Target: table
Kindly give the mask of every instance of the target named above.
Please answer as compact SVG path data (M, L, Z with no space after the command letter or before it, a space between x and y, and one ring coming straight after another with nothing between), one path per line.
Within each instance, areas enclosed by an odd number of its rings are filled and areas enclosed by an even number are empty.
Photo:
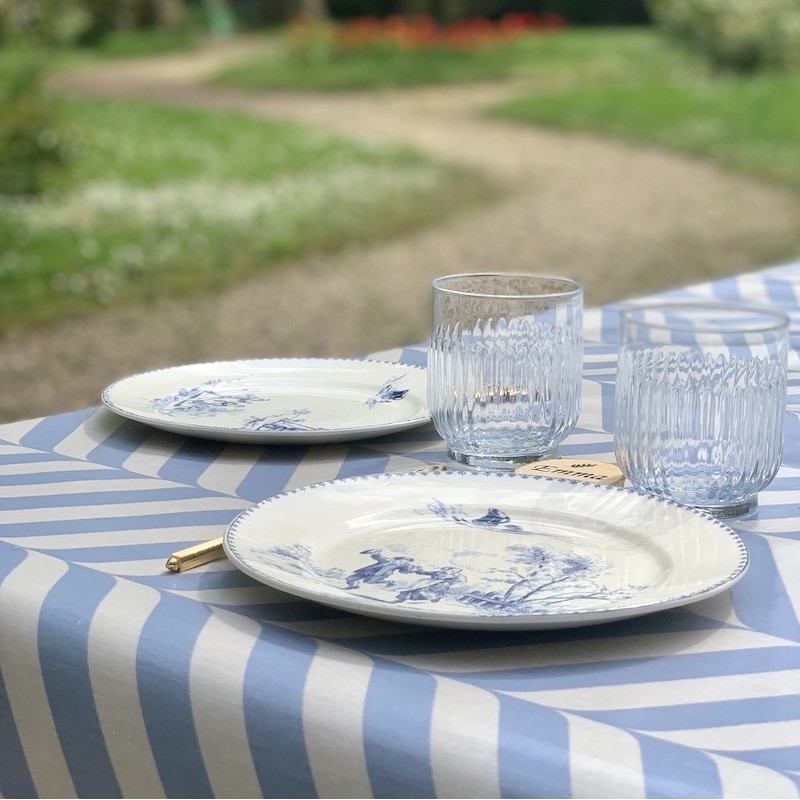
M263 448L202 441L161 433L96 408L0 426L0 789L3 796L346 797L591 796L798 797L800 789L800 263L663 295L769 303L791 312L793 333L785 458L780 474L762 496L758 518L735 525L750 551L753 566L734 590L689 607L598 627L537 633L440 631L351 616L262 587L222 561L179 576L162 570L171 551L220 535L240 509L284 489L343 476L408 469L445 460L441 440L430 427L350 445ZM611 307L588 313L583 414L561 453L612 459L616 311ZM414 347L383 354L423 364L424 348Z

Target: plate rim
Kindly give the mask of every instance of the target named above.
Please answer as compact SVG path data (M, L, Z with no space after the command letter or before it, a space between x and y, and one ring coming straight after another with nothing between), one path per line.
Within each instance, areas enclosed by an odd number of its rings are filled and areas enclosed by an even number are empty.
M125 382L136 379L184 369L217 367L221 365L285 363L330 365L343 364L361 365L372 364L401 367L427 374L426 366L377 359L315 358L292 357L288 358L239 359L176 365L137 373L121 378L105 387L101 393L101 400L104 406L114 413L129 419L164 430L184 429L186 433L199 432L206 434L239 434L243 437L238 441L250 440L264 442L311 440L324 440L329 437L386 431L387 434L429 423L431 419L430 413L393 422L306 431L247 431L239 427L229 426L204 425L187 421L175 421L153 417L144 413L128 410L116 404L109 394Z
M489 471L448 470L444 472L417 472L411 471L353 476L323 481L284 491L263 500L242 511L229 523L223 536L223 548L227 557L236 568L263 584L295 596L358 614L419 624L458 628L460 623L473 628L540 627L579 620L609 622L666 610L709 598L735 585L746 573L750 565L750 555L740 535L723 522L709 514L669 499L641 493L632 488L590 483L551 477ZM522 615L488 615L417 607L414 611L362 601L357 595L345 596L294 586L292 582L268 576L268 581L255 569L251 569L231 541L242 523L265 506L289 496L333 485L390 479L394 476L414 476L415 480L440 480L463 475L474 476L487 476L524 481L528 480L560 484L589 491L608 491L634 498L638 501L666 504L711 523L722 530L732 541L738 552L738 564L727 576L700 590L670 597L660 601L622 605L609 609L579 609L572 611L545 611Z

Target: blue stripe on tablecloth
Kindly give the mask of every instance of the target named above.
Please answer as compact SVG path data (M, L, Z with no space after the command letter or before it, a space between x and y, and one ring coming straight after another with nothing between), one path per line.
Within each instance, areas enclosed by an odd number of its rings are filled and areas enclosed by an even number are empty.
M427 350L421 350L410 347L403 347L397 362L425 367L427 364Z
M325 620L336 620L349 616L345 613L332 608L308 601L299 601L294 602L235 605L228 605L218 602L214 603L215 608L225 609L261 622L279 622L283 623L320 621Z
M707 797L716 798L723 796L718 769L713 759L708 755L694 748L657 739L648 735L633 733L639 742L645 783L645 797L650 798L663 798L682 797L703 798Z
M652 697L653 705L644 708L573 712L581 716L627 729L643 731L670 731L729 726L744 724L800 719L800 695L788 695L768 697L755 697L743 699L665 705L658 705L658 696Z
M601 321L600 337L603 342L616 343L618 339L619 329L619 309L614 306L599 310Z
M308 798L317 796L303 733L303 694L306 677L317 647L312 639L276 628L271 628L256 643L248 662L244 676L243 691L246 730L262 795L266 798Z
M37 463L61 462L74 460L68 457L53 453L43 452L35 451L37 452L23 452L0 455L0 466L8 466L20 464Z
M215 495L204 489L188 486L177 486L158 489L138 489L134 487L122 490L82 492L78 493L20 496L4 498L0 497L0 512L5 511L28 509L78 507L101 505L117 505L155 502L165 500L181 501L182 500L204 498Z
M800 623L775 562L768 540L752 532L739 530L739 532L748 550L750 558L750 566L742 579L731 591L735 611L738 618L751 629L779 636L784 639L800 642Z
M0 671L0 793L4 797L36 797L36 790L27 763L4 684L2 673ZM27 558L27 552L22 548L0 542L0 583Z
M651 682L695 678L789 670L798 669L798 654L796 645L733 649L718 652L663 655L653 658L645 654L636 658L611 659L581 664L570 663L567 671L563 665L539 666L530 663L536 657L530 656L525 665L511 669L488 670L484 672L441 672L456 679L486 689L513 691L564 689ZM507 660L514 660L512 651Z
M122 477L133 480L139 479L144 480L149 478L143 475L133 475L129 473L121 473L116 469L101 469L71 470L44 472L0 475L0 486L45 485L69 482L109 480L118 480Z
M772 303L789 309L795 311L800 304L792 282L786 279L771 277L764 277L764 283L768 295Z
M800 417L790 412L786 412L784 419L785 423L784 438L784 450L782 460L782 465L796 468L800 468Z
M564 642L589 641L601 638L626 638L638 635L684 631L713 630L732 626L697 615L685 609L678 609L629 620L597 626L557 630L533 631L496 631L486 632L429 628L418 630L411 629L406 633L393 631L389 634L365 637L337 638L337 643L366 654L396 656L419 655L475 650L508 648L507 660L515 659L514 648L537 646Z
M378 474L383 473L388 465L389 456L375 451L366 447L356 445L348 448L348 452L337 474L337 478L353 477L370 474Z
M136 671L142 712L154 759L167 796L181 798L211 797L212 793L197 737L192 713L189 680L192 653L198 636L210 616L210 611L206 605L165 593L143 626L138 644Z
M96 412L96 407L81 410L44 418L21 438L20 443L25 446L44 451L51 451Z
M164 464L158 472L159 477L169 480L190 485L196 484L198 480L208 468L222 453L229 444L207 440L201 441L194 439L187 439L181 446Z
M236 509L190 511L118 517L102 517L81 519L16 523L12 522L0 523L0 537L9 538L24 538L29 536L92 533L107 533L117 531L185 527L216 524L226 525L241 512Z
M739 281L737 277L733 277L713 282L711 285L712 294L717 298L725 301L734 302L744 302Z
M282 492L299 464L307 454L310 448L306 446L277 446L267 448L256 464L252 467L236 489L236 495L251 502L256 502Z
M437 796L431 765L430 732L436 685L435 679L423 672L378 660L371 674L364 704L363 733L367 768L374 798L432 798ZM397 759L398 747L403 754Z
M91 619L99 604L115 584L114 578L92 570L71 565L66 573L49 591L42 604L38 632L39 654L44 682L53 720L78 797L117 797L121 795L97 714L89 673L88 658L88 638ZM69 639L65 639L64 631L70 631Z
M554 798L571 796L571 786L569 762L569 739L567 722L559 712L538 704L499 694L498 761L501 797L541 797Z
M111 466L122 467L125 461L141 447L143 443L153 435L153 429L140 423L130 420L126 420L93 449L88 453L86 460L95 463Z

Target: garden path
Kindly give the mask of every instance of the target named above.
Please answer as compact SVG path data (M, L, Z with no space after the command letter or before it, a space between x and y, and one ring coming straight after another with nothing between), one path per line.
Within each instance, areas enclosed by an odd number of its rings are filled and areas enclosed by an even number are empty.
M630 147L615 141L519 126L481 116L481 110L516 90L508 84L419 89L375 94L244 93L212 88L202 82L222 64L259 45L247 40L214 45L191 54L86 67L61 77L69 89L99 96L139 96L310 123L363 139L411 145L431 155L481 170L502 189L497 199L480 207L463 210L427 229L369 247L307 258L285 269L252 278L208 295L163 300L150 306L115 310L33 331L13 332L0 339L0 364L4 385L0 419L20 418L94 404L103 385L132 372L191 361L291 355L345 356L424 339L429 325L429 283L435 276L454 272L511 269L573 276L583 282L591 305L757 267L787 254L799 238L800 198L789 191L727 171L698 160L655 149Z

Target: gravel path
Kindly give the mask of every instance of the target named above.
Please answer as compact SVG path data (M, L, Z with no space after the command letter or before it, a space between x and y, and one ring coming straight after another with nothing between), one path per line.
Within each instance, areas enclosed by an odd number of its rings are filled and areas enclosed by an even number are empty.
M581 135L568 135L481 118L481 110L515 90L509 85L426 89L374 95L247 94L204 88L200 80L251 43L211 47L194 55L104 65L68 75L68 88L101 96L142 96L207 107L240 109L257 116L301 121L365 139L402 142L438 157L481 169L506 189L498 201L457 214L442 224L373 247L306 259L271 275L249 279L216 294L160 302L147 307L111 311L37 330L11 333L0 339L0 369L3 375L0 420L18 419L95 404L104 385L133 372L192 361L298 355L345 356L422 340L427 334L430 313L429 284L435 276L454 272L502 269L566 275L582 281L591 305L755 268L789 253L800 232L800 198L791 192L679 155Z

